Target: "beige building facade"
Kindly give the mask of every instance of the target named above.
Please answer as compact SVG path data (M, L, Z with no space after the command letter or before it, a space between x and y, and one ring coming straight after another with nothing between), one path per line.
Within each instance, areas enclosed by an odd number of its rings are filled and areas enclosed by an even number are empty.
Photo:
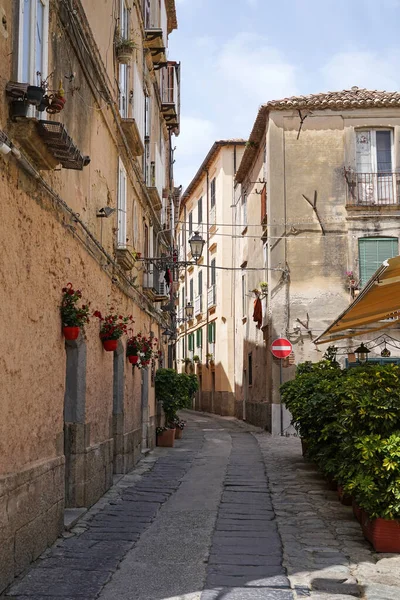
M236 371L235 382L245 417L277 434L290 433L290 416L280 404L279 382L294 376L295 364L308 360L317 361L322 358L324 347L316 347L313 341L351 301L385 259L399 254L400 184L400 94L353 88L345 91L271 101L260 108L236 177L236 212L240 214L240 205L246 197L248 221L258 226L258 239L236 237L237 261L252 267L265 268L266 292L261 294L263 316L261 329L240 327L240 318L236 319L235 351L243 348L242 368ZM374 336L350 339L340 343L338 356L342 362L362 341L369 342L372 350L369 359L380 360L385 338L399 339L398 328L392 328ZM280 361L272 358L270 348L272 341L280 337L288 338L293 346L293 356L281 368ZM261 290L261 277L252 274L245 286L245 290ZM253 366L253 394L248 381L249 355L256 353L256 372ZM249 300L243 310L250 318L252 306ZM236 272L235 291L239 289L241 276ZM393 346L391 359L400 353ZM258 409L251 405L260 402Z
M235 295L233 291L234 284L232 230L232 210L234 177L244 151L245 144L244 140L220 140L214 144L182 197L177 228L177 246L179 250L179 261L191 261L189 240L197 230L205 242L202 256L197 265L190 265L180 271L178 291L176 360L179 369L198 373L200 389L196 397L195 409L226 415L235 415L235 389L234 385L235 357L232 346L234 335L234 309ZM194 308L193 319L187 321L185 309L189 302Z
M83 298L94 310L134 316L133 330L160 339L167 320L159 302L170 297L161 272L145 258L171 253L178 197L172 174L171 137L179 133L179 104L180 64L167 60L168 36L177 26L174 0L124 0L99 2L92 0L0 0L0 80L1 84L0 117L1 280L0 325L3 341L0 356L1 387L0 460L0 591L48 546L62 530L64 507L89 507L111 486L113 473L127 473L139 459L143 449L154 447L157 412L154 393L154 372L166 359L166 347L160 345L161 357L146 370L132 368L125 355L125 338L120 339L117 352L105 352L99 337L99 322L93 318L76 341L66 343L62 335L60 315L61 290L68 282L82 290Z

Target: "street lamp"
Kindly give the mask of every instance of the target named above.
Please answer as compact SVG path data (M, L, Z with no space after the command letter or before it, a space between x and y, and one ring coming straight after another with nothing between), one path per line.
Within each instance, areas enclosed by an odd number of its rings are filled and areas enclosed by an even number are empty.
M185 308L185 310L186 316L188 320L192 320L194 315L194 308L190 301Z
M199 232L196 231L190 239L189 242L190 247L192 256L195 262L197 263L201 256L203 251L203 249L205 242L200 235Z
M168 329L165 329L162 333L163 342L166 344L168 343L170 336L172 333L172 331Z
M358 348L354 350L354 352L357 356L360 363L365 363L367 360L367 356L370 351L364 344L362 341L361 344Z

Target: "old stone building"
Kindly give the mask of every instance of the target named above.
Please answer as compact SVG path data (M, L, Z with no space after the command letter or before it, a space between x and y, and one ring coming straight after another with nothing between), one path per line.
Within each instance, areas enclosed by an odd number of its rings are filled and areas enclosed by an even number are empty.
M104 314L134 315L133 332L160 339L160 331L168 324L159 304L170 296L162 274L145 258L171 253L177 195L172 173L171 136L179 134L180 63L167 60L168 36L177 26L174 0L105 0L0 0L0 178L1 217L0 222L0 326L2 341L0 356L1 389L0 452L0 591L56 538L63 526L64 507L89 507L111 486L113 473L125 473L137 462L143 450L155 444L156 410L154 394L154 372L163 359L164 349L160 344L160 358L142 371L131 367L126 359L124 337L115 352L104 351L99 335L99 321L93 318L76 341L64 342L60 317L61 290L68 282L82 290L83 300Z
M214 143L195 176L187 188L182 198L177 229L177 245L180 251L180 260L190 260L190 250L188 242L194 232L198 231L205 241L203 254L197 265L192 265L181 271L178 292L178 334L176 348L178 367L198 373L200 388L196 398L196 409L227 415L235 415L235 391L234 387L235 355L232 345L234 333L235 296L233 292L234 278L233 274L232 211L234 177L243 154L245 144L244 140L221 140ZM194 307L193 319L187 320L185 309L189 303Z
M246 293L256 296L256 289L262 304L262 328L241 326L240 317L236 321L234 347L239 360L235 373L237 400L243 402L243 414L249 420L279 434L288 432L291 416L280 407L279 381L294 376L294 363L322 359L324 348L312 342L351 301L385 259L399 254L400 184L400 94L354 88L347 90L270 101L260 108L236 176L235 202L236 206L236 262L248 267L265 268L265 280L261 279L258 272L236 273L235 288L237 295L242 288L243 320L251 316L253 305ZM272 341L279 337L289 338L295 351L281 372L279 360L272 359L270 348ZM340 342L342 361L360 342L360 338ZM375 347L368 359L380 359L381 342L374 340ZM399 339L397 328L386 330L388 336ZM245 208L248 224L242 222ZM367 342L378 336L362 337Z

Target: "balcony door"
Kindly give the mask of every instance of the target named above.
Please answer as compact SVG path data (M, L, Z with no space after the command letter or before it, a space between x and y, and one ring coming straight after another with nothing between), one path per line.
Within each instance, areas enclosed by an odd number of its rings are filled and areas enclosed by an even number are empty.
M360 203L371 204L392 204L396 202L395 195L395 182L393 170L393 134L392 130L362 130L356 132L356 163L358 196Z

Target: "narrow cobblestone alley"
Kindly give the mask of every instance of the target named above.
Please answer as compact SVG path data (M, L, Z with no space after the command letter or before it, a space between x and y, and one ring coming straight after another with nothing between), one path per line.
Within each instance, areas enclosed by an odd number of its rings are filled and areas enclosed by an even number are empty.
M370 600L400 600L400 557L395 555L375 555L365 541L349 507L342 506L313 467L302 460L299 440L294 438L273 438L260 430L232 420L187 412L184 417L189 422L183 437L173 449L158 448L130 474L124 477L62 538L39 559L26 574L16 581L3 598L19 600L295 600L308 597L314 600L350 600L356 596Z

